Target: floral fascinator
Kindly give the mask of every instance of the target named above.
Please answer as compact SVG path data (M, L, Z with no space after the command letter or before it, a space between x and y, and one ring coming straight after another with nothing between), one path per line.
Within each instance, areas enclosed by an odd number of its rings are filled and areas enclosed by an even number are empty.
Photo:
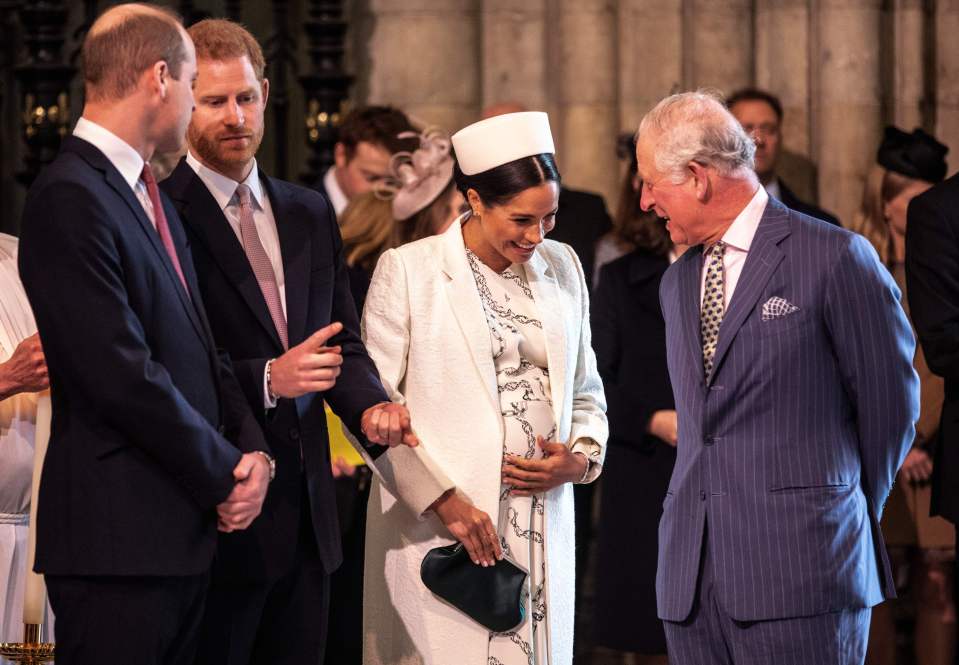
M454 160L450 153L451 145L449 137L436 127L425 128L421 134L414 132L403 132L397 136L401 139L418 139L421 147L411 152L405 151L394 154L391 160L389 183L381 187L378 192L381 197L392 199L392 213L395 221L404 221L424 209L436 199L450 183L453 175Z

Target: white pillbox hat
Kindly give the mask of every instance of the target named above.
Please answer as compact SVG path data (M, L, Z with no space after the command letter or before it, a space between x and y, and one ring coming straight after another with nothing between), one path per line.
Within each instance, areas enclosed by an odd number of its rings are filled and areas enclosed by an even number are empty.
M455 133L451 139L460 169L466 175L474 175L521 158L545 153L554 154L555 150L547 114L543 112L519 112L495 116L472 124Z

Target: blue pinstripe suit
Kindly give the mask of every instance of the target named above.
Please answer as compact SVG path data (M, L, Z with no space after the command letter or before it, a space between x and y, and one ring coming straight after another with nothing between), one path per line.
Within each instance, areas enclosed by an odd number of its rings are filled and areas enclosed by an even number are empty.
M912 366L915 340L899 302L900 292L865 238L795 212L769 199L720 330L714 370L708 382L704 380L700 332L701 247L692 248L666 272L659 292L667 330L668 363L679 417L678 455L660 525L657 595L659 616L667 621L683 622L694 608L701 558L709 558L717 602L734 621L756 621L802 617L872 606L895 594L878 520L896 472L912 442L918 410L918 381ZM778 296L800 308L789 315L762 321L763 303ZM702 547L708 521L708 545Z

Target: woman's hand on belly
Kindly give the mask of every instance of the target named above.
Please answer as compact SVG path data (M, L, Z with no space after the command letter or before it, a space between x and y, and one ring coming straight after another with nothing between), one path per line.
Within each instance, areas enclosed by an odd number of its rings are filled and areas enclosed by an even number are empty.
M488 514L478 509L451 489L445 493L431 505L430 509L434 511L453 536L463 544L474 563L486 567L495 565L496 560L502 558L502 552L498 535Z
M530 460L507 453L502 472L502 483L511 487L511 494L515 496L530 496L545 492L567 482L576 482L584 476L588 463L584 455L571 452L564 444L556 442L547 442L541 437L537 435L537 445L544 451L544 458Z

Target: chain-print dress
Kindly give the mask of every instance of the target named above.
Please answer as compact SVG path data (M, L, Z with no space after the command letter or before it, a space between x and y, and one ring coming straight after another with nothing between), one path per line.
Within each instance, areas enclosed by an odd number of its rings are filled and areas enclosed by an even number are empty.
M544 455L535 442L538 435L551 442L556 434L551 400L545 337L534 299L522 266L515 264L498 274L467 249L467 254L490 330L504 430L503 452L531 459L540 459ZM545 558L544 494L527 497L510 496L508 487L502 486L500 493L498 527L500 541L506 556L529 571L526 621L514 631L507 633L490 633L488 665L548 665L549 657L547 568Z

